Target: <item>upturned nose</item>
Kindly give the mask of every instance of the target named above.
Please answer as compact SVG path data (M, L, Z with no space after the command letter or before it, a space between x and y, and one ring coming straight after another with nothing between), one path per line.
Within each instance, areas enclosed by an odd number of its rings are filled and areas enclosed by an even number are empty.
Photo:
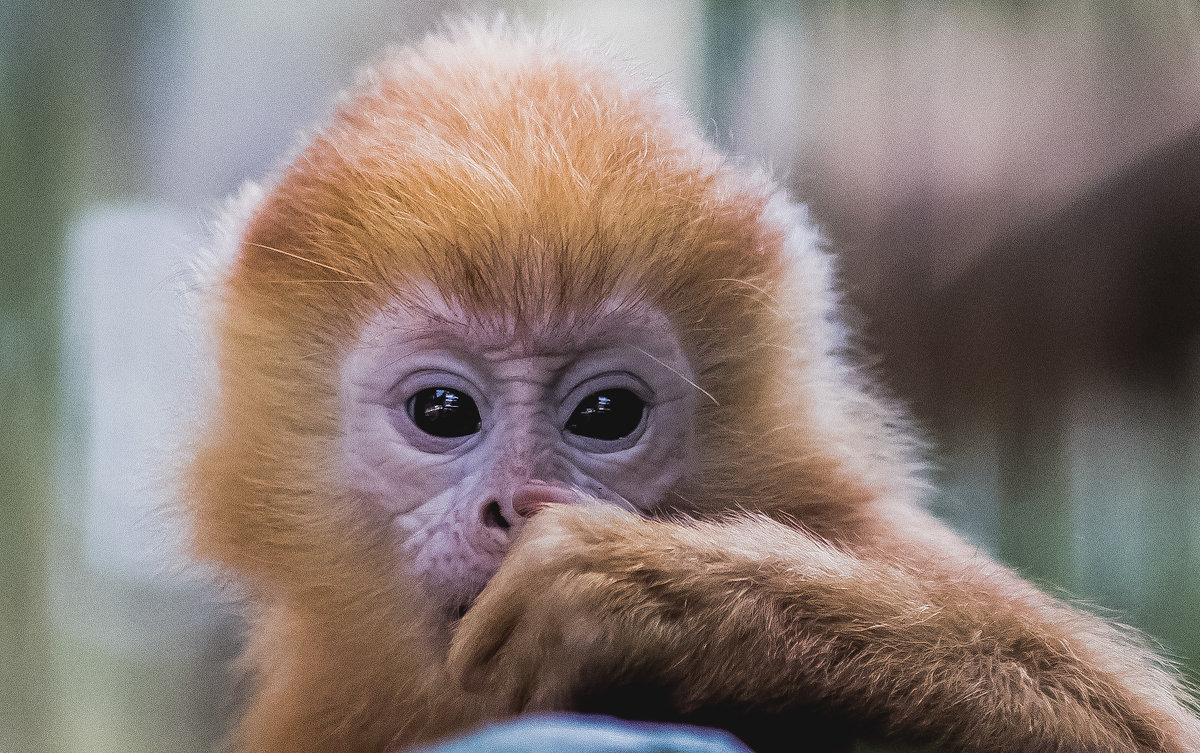
M531 480L518 489L513 495L512 506L515 513L524 518L529 518L547 506L557 504L575 504L579 502L579 495L572 489L564 485L535 480Z
M508 501L497 498L489 499L482 508L481 519L485 527L503 531L509 531L513 534L517 533L525 520L547 506L555 504L577 504L580 500L578 493L564 485L537 480L531 480L518 487Z

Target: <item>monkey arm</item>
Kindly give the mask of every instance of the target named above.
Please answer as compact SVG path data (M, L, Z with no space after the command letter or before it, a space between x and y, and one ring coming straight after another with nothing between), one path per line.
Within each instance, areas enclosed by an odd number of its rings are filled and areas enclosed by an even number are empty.
M1200 726L1179 701L1170 675L1154 666L1150 655L1101 621L1053 600L968 548L947 531L894 541L908 528L890 527L890 543L842 549L762 516L683 524L647 520L613 509L555 507L543 511L459 627L451 648L450 666L471 687L491 693L500 711L570 707L580 689L598 683L660 686L667 689L674 708L688 714L729 707L777 711L816 710L896 739L942 742L964 751L1141 750L1200 751Z

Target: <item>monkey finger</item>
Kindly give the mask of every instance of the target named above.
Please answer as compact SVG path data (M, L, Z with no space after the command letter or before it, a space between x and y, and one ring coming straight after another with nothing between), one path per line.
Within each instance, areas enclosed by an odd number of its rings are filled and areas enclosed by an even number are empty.
M483 619L481 607L475 615L477 609L472 609L459 624L452 638L446 662L447 668L451 675L459 681L465 689L472 691L477 690L487 682L496 655L511 633L512 627L500 625L491 620Z
M453 672L463 690L469 693L478 694L483 692L489 685L491 670L485 665L475 665Z
M451 676L457 680L464 689L470 692L479 692L487 686L492 675L495 656L506 639L502 635L492 640L485 639L486 633L478 634L474 631L464 630L465 625L461 625L452 640L447 659L447 668Z
M548 681L538 682L519 712L524 713L560 711L570 708L569 696L562 681Z
M521 630L522 624L529 619L527 601L518 589L508 587L508 579L499 574L488 586L460 622L452 638L447 660L447 666L452 676L458 679L465 689L478 690L493 684L497 664L505 647L520 646L532 639L522 637L528 630Z

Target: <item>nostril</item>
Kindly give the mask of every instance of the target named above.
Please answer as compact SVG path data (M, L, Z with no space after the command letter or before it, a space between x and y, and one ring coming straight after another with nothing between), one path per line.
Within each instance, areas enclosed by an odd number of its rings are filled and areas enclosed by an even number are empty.
M504 516L498 501L492 500L484 507L482 514L483 522L485 526L503 530L511 528L511 523Z

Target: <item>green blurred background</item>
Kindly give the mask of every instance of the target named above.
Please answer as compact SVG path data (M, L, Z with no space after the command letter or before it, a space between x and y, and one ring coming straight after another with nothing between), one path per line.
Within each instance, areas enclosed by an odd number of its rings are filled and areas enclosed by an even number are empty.
M846 297L883 381L911 406L931 442L932 507L984 548L1045 586L1076 597L1146 631L1195 678L1200 667L1200 26L1195 0L791 2L557 0L469 6L488 15L499 8L535 20L550 15L612 42L674 87L721 146L769 165L811 209L840 258ZM222 197L269 170L301 130L324 115L358 63L431 29L457 2L145 0L39 3L0 0L0 573L0 753L207 751L236 711L229 663L240 641L235 611L206 574L180 565L178 525L163 511L202 372L186 305L188 260L203 243Z

